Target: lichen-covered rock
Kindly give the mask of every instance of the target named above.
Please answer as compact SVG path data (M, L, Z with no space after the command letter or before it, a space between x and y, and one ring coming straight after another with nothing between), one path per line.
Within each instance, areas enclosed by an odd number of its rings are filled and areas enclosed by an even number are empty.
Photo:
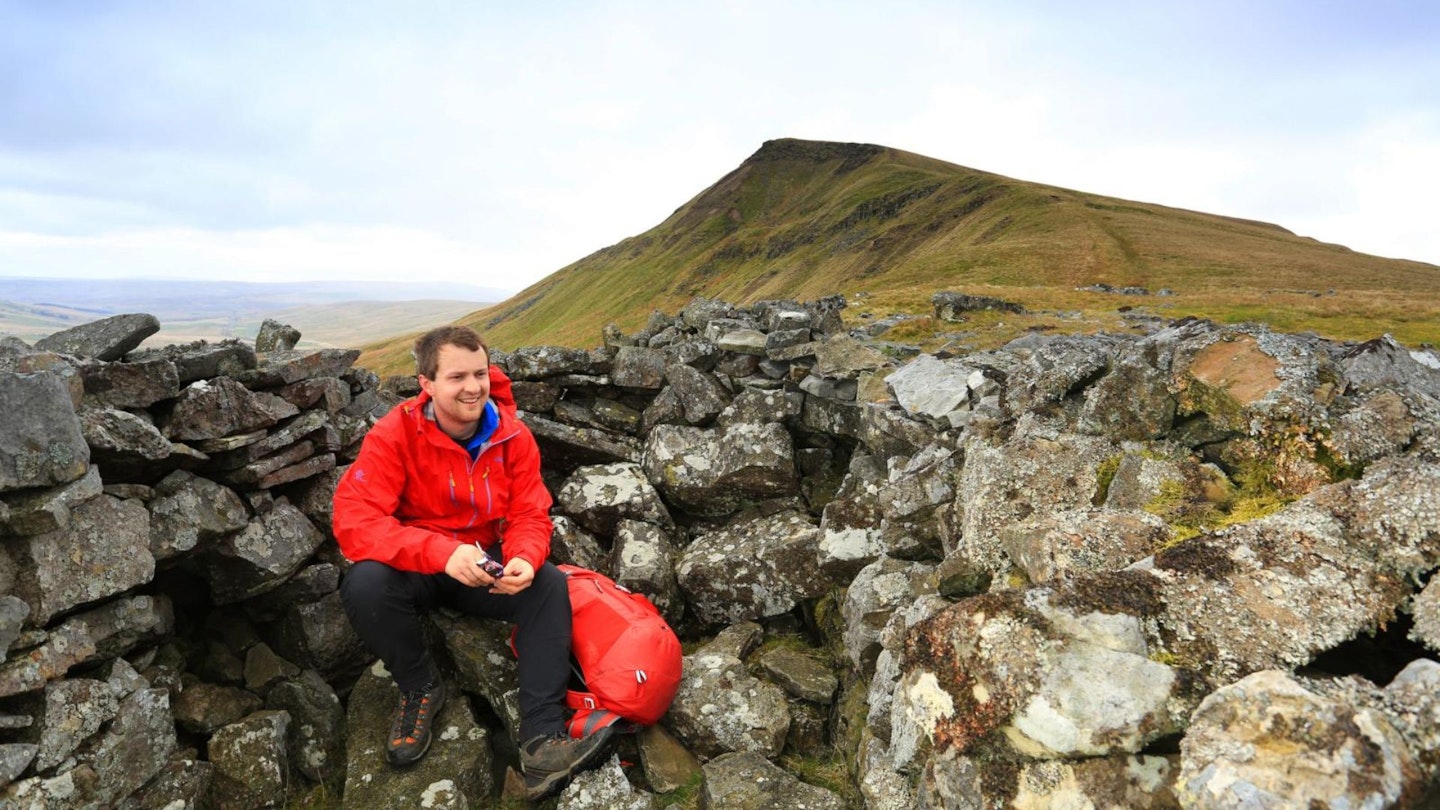
M342 807L352 810L411 810L424 807L457 809L480 806L493 788L492 760L488 728L477 725L468 705L457 691L435 718L431 748L423 759L407 769L394 769L385 760L385 742L400 695L388 672L378 662L361 675L350 695L347 716L347 767Z
M1041 583L1078 572L1120 569L1153 554L1173 536L1172 530L1158 517L1142 512L1091 508L1063 511L1036 516L1002 529L1002 544L1009 558L1024 571L1031 583Z
M576 775L560 794L555 804L557 810L652 810L656 805L656 797L645 791L635 789L628 780L617 756L613 756L600 767Z
M255 340L255 348L257 352L287 351L293 349L301 337L300 331L291 326L272 319L266 318L262 322Z
M950 752L935 759L921 776L918 794L920 806L949 809L992 810L1055 808L1091 808L1095 810L1172 810L1179 807L1172 790L1177 767L1173 757L1149 756L1119 756L1065 761L1053 760L997 766Z
M97 464L105 465L107 470L119 464L135 466L166 459L173 453L173 446L151 422L132 413L111 408L90 408L81 412L80 417L84 438L90 446Z
M561 509L588 530L602 535L613 536L618 521L624 518L660 524L670 524L670 517L656 491L638 465L629 462L581 467L573 472L557 494L557 501Z
M703 807L733 810L768 810L779 807L813 810L844 810L846 803L842 797L827 789L805 783L757 753L738 752L719 756L704 765L705 778L701 799Z
M157 807L166 810L201 810L213 773L213 766L210 762L186 757L172 757L165 767L140 790L120 802L117 810L150 810Z
M272 388L310 378L339 377L347 371L360 354L359 349L345 349L324 348L312 350L276 350L261 354L257 352L257 367L238 373L234 378L248 388Z
M767 652L760 657L761 666L772 679L794 697L821 705L828 705L833 702L838 686L838 679L830 665L813 654L785 647L778 647Z
M684 658L682 681L664 722L689 749L704 761L731 751L753 751L764 757L777 756L783 747L791 720L785 695L778 687L750 676L739 658L721 653L700 652Z
M196 681L187 684L172 701L172 712L178 725L185 730L210 735L222 727L239 721L262 707L262 701L258 696L244 689L218 684Z
M87 471L90 455L69 393L60 376L48 373L24 374L0 371L0 402L5 402L5 419L0 422L0 492L59 484L77 479Z
M606 549L602 548L598 539L572 519L564 515L552 515L551 559L555 562L570 564L598 571L605 569L608 555Z
M29 573L16 583L15 594L28 602L32 609L31 622L42 627L55 616L78 606L94 602L150 581L155 572L155 561L149 550L149 516L142 503L100 495L73 509L69 526L12 543L12 550L23 569Z
M1003 571L1007 566L1002 543L1002 528L1035 515L1090 507L1097 490L1101 463L1115 453L1115 446L1108 439L1045 431L1035 425L1033 432L1019 432L1000 444L970 433L964 444L964 464L955 488L958 495L941 525L941 537L947 556L962 556L993 571Z
M235 492L220 484L178 469L160 481L155 488L156 497L149 502L150 522L149 549L157 560L166 559L193 549L203 541L211 541L246 527L249 515L244 503Z
M553 469L564 470L587 464L605 464L624 461L638 463L642 455L642 449L638 440L628 436L618 436L602 430L571 426L533 414L526 414L523 419L535 436L546 464Z
M643 728L637 736L637 744L646 781L658 793L670 793L689 783L701 774L700 762L682 744L660 724Z
M286 737L287 755L290 764L312 781L337 789L343 785L346 767L345 758L345 711L333 688L314 670L306 670L298 676L277 683L266 698L265 708L285 711L291 718Z
M74 666L96 662L126 653L143 640L151 640L169 633L175 620L167 597L142 596L112 600L95 609L69 617L57 626L47 629L43 642L22 656L13 656L0 667L0 698L40 688L48 681L58 678Z
M860 571L847 589L841 613L845 621L844 647L854 668L864 676L872 673L881 648L881 633L894 613L915 602L922 595L936 591L930 566L882 557Z
M685 421L692 425L702 425L711 421L731 403L731 395L714 375L682 363L673 363L666 367L665 378L671 390L675 392Z
M674 560L676 552L672 541L665 528L641 521L622 519L617 526L610 569L616 582L627 589L645 596L674 624L682 616L684 604L676 580Z
M568 374L604 374L609 370L601 355L585 350L552 346L522 347L501 356L496 352L495 362L503 367L512 380L531 381Z
M218 604L228 604L258 595L277 586L297 570L323 542L324 537L298 509L282 499L277 501L272 510L251 520L242 532L228 535L208 548L207 553L199 558L203 572L210 583L214 600Z
M254 368L257 362L255 351L249 344L235 339L231 339L213 343L199 341L187 344L175 344L132 352L127 359L133 362L140 362L158 357L171 361L176 368L180 384L184 385L202 379L223 376L233 377L248 369Z
M155 403L176 397L180 391L177 372L173 363L162 358L136 362L118 363L91 362L80 366L87 404L118 408L135 409L148 408Z
M1385 714L1343 694L1329 693L1280 671L1266 670L1250 675L1209 695L1195 712L1181 746L1181 765L1176 791L1184 807L1209 809L1262 807L1412 807L1426 788L1419 781L1414 754Z
M886 481L887 474L882 462L870 455L858 451L852 456L847 472L833 498L824 507L819 525L820 538L817 550L817 561L822 572L837 583L847 583L863 568L878 559L883 553L879 523L881 518L878 496L880 486Z
M339 592L333 590L318 599L292 602L273 626L268 637L275 649L287 659L307 668L319 670L328 677L337 677L344 673L355 671L369 661L370 656L344 612Z
M941 360L930 354L922 354L886 377L886 382L900 405L908 413L939 420L944 419L967 404L971 398L971 381L979 386L985 377L982 371L959 360Z
M706 624L725 624L783 614L804 599L820 596L827 584L812 574L819 531L804 514L783 512L733 525L700 537L684 550L676 567L677 580L696 616Z
M119 698L107 682L90 679L77 678L47 684L44 693L42 710L34 717L34 727L38 732L38 745L33 764L37 771L45 771L60 764L106 723L113 719L119 711Z
M798 480L794 466L793 439L781 424L736 423L719 430L667 425L656 426L647 439L642 463L646 476L670 502L695 514L716 517L732 513L747 499L759 500L795 494L798 490Z
M450 616L437 612L430 617L439 630L438 634L454 663L459 686L466 691L482 697L505 722L505 727L514 734L520 720L516 698L518 691L518 663L509 645L511 627L505 623L466 616Z
M214 768L208 799L210 805L218 810L246 810L259 807L277 807L284 804L289 763L285 739L291 719L285 711L262 710L216 731L207 744L208 758Z
M36 349L108 361L116 360L137 347L147 338L160 330L160 322L151 314L136 313L118 315L80 325L51 334L35 343Z
M298 408L272 394L252 392L239 382L227 377L195 382L185 388L178 398L164 430L169 439L183 441L213 439L267 427L298 413Z
M100 495L104 489L98 467L91 466L85 475L78 479L59 486L17 493L0 499L4 506L0 511L0 532L15 535L32 535L69 527L72 509Z
M86 762L96 775L95 796L99 807L114 806L119 800L136 792L161 770L179 746L170 710L169 691L158 688L139 689L122 700L116 717L102 734L97 744L86 752Z
M894 470L875 496L880 515L880 540L888 555L908 559L943 559L939 511L954 501L956 494L956 481L961 459L953 449L937 444L932 444L914 455L908 462Z

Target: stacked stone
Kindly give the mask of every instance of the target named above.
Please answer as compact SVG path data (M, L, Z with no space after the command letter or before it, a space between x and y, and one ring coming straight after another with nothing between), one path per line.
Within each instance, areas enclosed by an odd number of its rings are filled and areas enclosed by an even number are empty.
M1439 665L1421 652L1439 648L1440 358L1382 339L1357 345L1188 320L1126 335L1026 336L994 351L928 353L841 325L842 298L735 305L701 299L628 335L612 327L593 351L541 346L494 353L539 444L554 507L553 558L603 571L653 600L691 643L683 681L667 718L634 740L640 772L611 761L561 794L559 807L647 807L701 775L707 806L1012 807L1423 806L1440 770ZM333 594L344 565L327 530L333 485L369 423L415 384L347 369L354 356L226 344L146 352L32 348L6 343L0 389L8 413L46 413L0 429L6 555L0 563L8 729L6 799L37 808L64 792L95 804L267 806L308 783L329 783L347 807L478 806L494 794L492 749L513 760L519 695L505 627L440 612L430 622L449 678L488 712L448 702L432 752L411 770L387 769L381 749L395 695L388 675L359 652ZM1305 668L1413 612L1413 662L1387 684ZM817 788L779 766L841 752L850 783ZM1234 504L1261 484L1274 503L1249 519ZM156 743L141 768L136 738Z
M0 757L5 800L21 807L199 806L258 807L282 802L292 773L339 788L344 774L342 709L330 682L368 663L340 608L336 590L344 562L326 540L336 464L351 458L370 423L398 398L379 392L375 376L352 368L356 350L294 351L297 335L265 328L255 346L237 341L136 350L160 326L151 315L121 315L53 335L30 347L10 338L0 348L0 398L6 414L0 437L0 610L0 721L7 730Z

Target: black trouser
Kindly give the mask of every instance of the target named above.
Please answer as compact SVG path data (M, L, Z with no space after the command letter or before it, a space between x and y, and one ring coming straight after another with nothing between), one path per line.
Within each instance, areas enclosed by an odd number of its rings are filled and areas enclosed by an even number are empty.
M402 571L376 561L361 561L352 566L341 585L342 601L349 620L370 651L383 661L402 691L418 690L436 681L439 676L424 640L420 616L442 605L469 615L506 620L518 626L515 638L519 670L520 742L564 731L564 702L569 673L571 611L565 575L550 562L541 566L530 586L516 595L493 594L486 588L471 588L442 573L431 575Z

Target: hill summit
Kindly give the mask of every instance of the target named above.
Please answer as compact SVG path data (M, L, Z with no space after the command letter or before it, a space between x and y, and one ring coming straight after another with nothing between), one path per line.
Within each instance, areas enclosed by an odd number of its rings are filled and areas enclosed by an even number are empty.
M653 228L574 262L499 305L467 319L502 348L544 341L573 346L590 345L605 323L638 328L653 310L676 310L695 295L740 302L862 293L889 307L918 313L938 289L982 290L1036 308L1115 311L1114 298L1076 290L1132 287L1175 292L1174 315L1199 315L1225 321L1267 320L1272 310L1299 307L1305 318L1275 323L1279 328L1311 328L1336 337L1372 337L1377 320L1397 324L1390 330L1403 340L1432 339L1424 333L1406 333L1406 324L1434 317L1434 302L1416 309L1416 293L1432 298L1440 268L1423 263L1374 257L1297 235L1278 225L1113 198L1022 181L879 145L779 139L766 142L749 158Z

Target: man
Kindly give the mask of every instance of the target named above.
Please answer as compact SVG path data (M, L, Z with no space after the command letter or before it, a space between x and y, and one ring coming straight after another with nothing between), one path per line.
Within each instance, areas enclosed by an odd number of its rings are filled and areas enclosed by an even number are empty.
M334 499L333 532L351 566L340 588L346 613L361 638L392 674L402 695L387 746L388 761L397 766L412 764L428 751L433 723L446 699L446 688L425 644L420 616L438 606L515 623L519 663L520 757L529 799L542 798L562 788L576 772L600 762L611 729L574 741L564 731L564 698L569 669L571 611L564 574L547 561L552 527L548 514L552 501L541 479L539 451L532 434L517 417L509 379L489 362L488 347L469 327L443 326L422 335L413 346L422 394L396 406L368 432L358 457L339 482Z

